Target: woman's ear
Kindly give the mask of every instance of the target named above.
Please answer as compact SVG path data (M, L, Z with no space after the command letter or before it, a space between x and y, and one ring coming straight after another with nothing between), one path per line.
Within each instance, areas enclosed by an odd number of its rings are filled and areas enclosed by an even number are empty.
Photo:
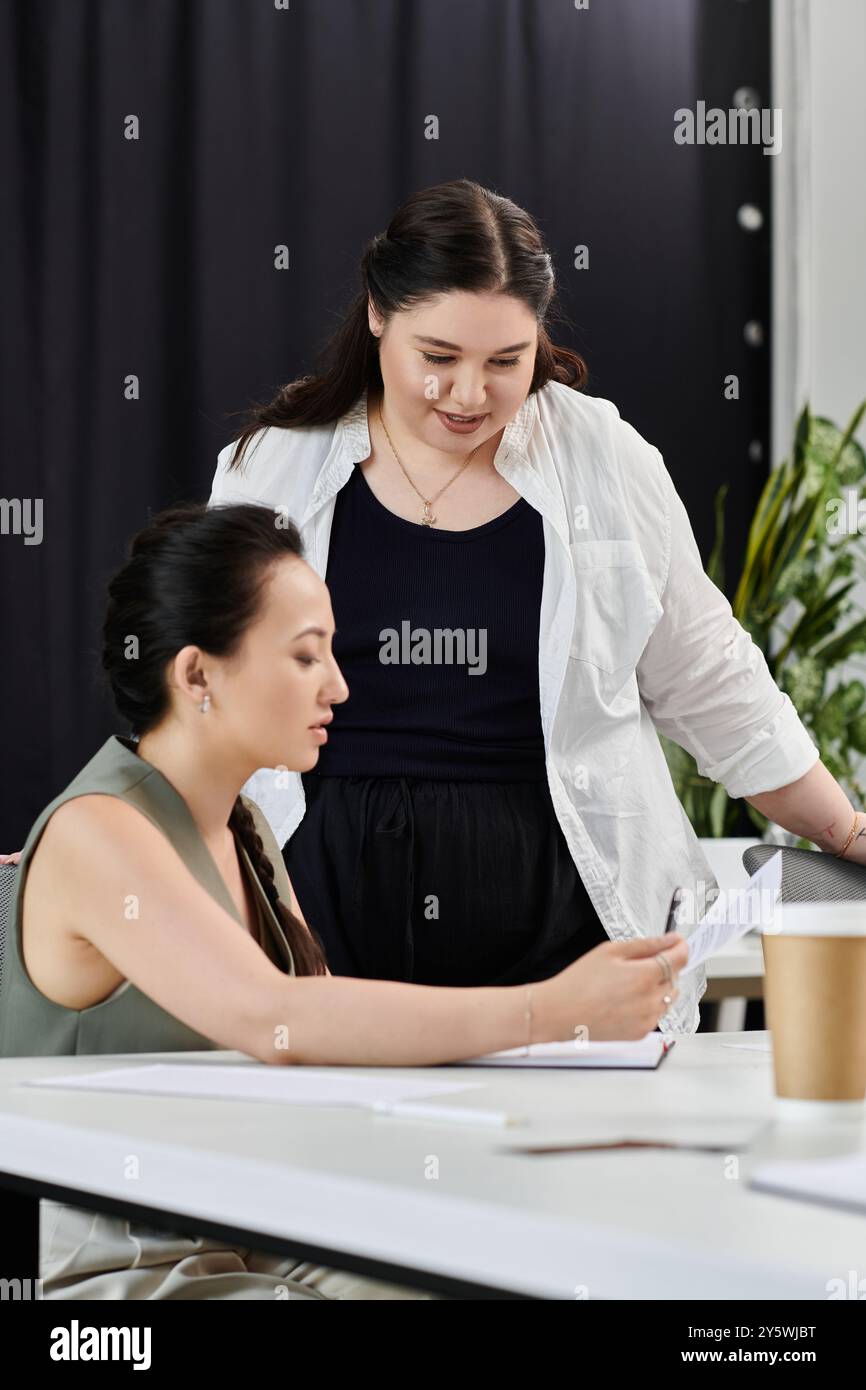
M368 296L368 320L371 333L377 337L381 337L382 327L382 321L375 309L371 299Z

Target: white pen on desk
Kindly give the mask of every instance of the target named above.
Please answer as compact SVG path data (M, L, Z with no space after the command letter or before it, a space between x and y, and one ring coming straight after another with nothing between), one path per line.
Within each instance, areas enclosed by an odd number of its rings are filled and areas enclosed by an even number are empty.
M504 1112L489 1110L440 1106L424 1103L377 1101L372 1106L375 1113L403 1118L413 1118L449 1121L463 1124L502 1127L510 1125L522 1125L528 1122L527 1117L511 1115Z

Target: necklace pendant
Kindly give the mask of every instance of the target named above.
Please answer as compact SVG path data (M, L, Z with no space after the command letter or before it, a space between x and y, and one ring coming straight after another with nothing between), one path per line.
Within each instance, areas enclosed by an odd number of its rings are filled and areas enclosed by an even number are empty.
M425 501L423 514L421 524L425 526L433 526L436 522L436 517L432 514L430 502Z

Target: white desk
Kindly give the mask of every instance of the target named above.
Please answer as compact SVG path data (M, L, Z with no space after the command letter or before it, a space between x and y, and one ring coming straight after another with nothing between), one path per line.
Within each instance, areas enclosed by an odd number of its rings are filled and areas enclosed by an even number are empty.
M14 1086L22 1078L153 1061L154 1057L8 1059L0 1062L0 1184L36 1198L39 1194L114 1211L138 1210L139 1219L170 1229L226 1235L239 1244L297 1252L303 1258L461 1296L492 1289L539 1298L826 1299L826 1280L863 1267L866 1216L748 1190L744 1177L757 1157L837 1154L866 1147L866 1131L859 1126L830 1126L816 1133L771 1124L771 1054L727 1048L724 1042L766 1041L766 1034L696 1034L680 1039L656 1072L450 1070L456 1080L478 1079L484 1089L454 1095L454 1105L507 1107L531 1115L530 1128L495 1131L373 1116L369 1112L26 1089ZM723 1153L640 1150L528 1157L506 1151L519 1142L622 1137L718 1139ZM238 1054L170 1054L205 1066ZM754 1142L740 1157L741 1177L731 1177L731 1154L739 1140ZM140 1180L124 1181L124 1158L133 1152L140 1160ZM446 1068L411 1073L443 1079ZM2 1195L4 1237L12 1227ZM439 1178L426 1177L435 1158Z

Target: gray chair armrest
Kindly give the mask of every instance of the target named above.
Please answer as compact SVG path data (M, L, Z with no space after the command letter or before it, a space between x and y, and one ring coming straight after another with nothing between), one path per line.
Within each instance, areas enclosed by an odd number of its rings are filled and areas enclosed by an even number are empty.
M866 867L817 851L763 844L748 847L743 853L742 862L750 876L778 851L782 854L781 902L836 901L866 901Z

